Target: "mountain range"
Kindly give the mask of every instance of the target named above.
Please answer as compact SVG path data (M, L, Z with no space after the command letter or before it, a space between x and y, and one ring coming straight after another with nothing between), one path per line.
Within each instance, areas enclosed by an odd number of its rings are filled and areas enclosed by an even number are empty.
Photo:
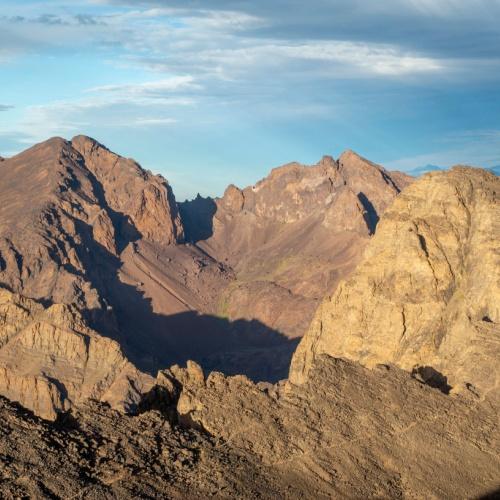
M430 173L418 178L385 169L348 150L336 160L326 155L312 167L294 163L273 169L265 179L243 189L230 184L221 198L201 198L178 203L167 180L116 154L90 137L78 136L69 141L56 137L0 162L0 384L2 424L0 490L3 496L67 497L86 490L86 498L173 497L331 497L479 497L497 489L500 466L498 430L500 334L499 178L486 170L462 167Z

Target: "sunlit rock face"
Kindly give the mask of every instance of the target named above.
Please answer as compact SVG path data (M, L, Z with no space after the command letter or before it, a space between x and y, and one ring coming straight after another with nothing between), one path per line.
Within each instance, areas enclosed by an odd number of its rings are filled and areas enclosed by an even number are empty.
M352 359L368 366L380 363L393 363L446 390L460 391L466 387L483 395L498 388L500 345L500 259L497 248L500 235L499 178L483 170L455 166L451 171L428 174L405 189L383 216L358 268L348 280L340 284L335 293L324 300L293 358L289 379L295 383L304 383L316 357L322 353Z
M152 385L153 379L137 370L124 356L119 344L113 340L102 336L89 328L77 310L72 306L57 304L47 307L19 295L0 289L0 394L20 403L45 419L54 420L59 413L69 411L73 405L91 399L109 402L114 408L124 411L134 410L143 395Z

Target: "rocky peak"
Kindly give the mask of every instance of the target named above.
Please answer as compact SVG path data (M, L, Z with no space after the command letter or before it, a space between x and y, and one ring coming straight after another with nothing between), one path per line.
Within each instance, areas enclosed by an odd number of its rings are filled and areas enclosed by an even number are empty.
M324 300L293 358L290 376L292 382L299 383L305 380L315 358L322 353L351 359L370 366L380 363L394 363L446 391L452 388L457 392L469 386L482 395L499 387L498 360L500 356L500 282L498 250L500 207L498 195L500 188L499 178L481 169L457 167L450 171L429 173L408 187L385 213L365 252L363 260L351 277L340 285L334 294Z
M0 188L0 283L14 291L21 292L34 299L77 304L82 308L95 309L101 307L98 290L106 279L104 274L116 272L116 257L132 241L142 238L153 243L167 245L182 240L183 232L177 207L170 188L164 179L145 171L136 162L119 157L93 139L79 135L71 142L57 136L1 162L2 180ZM96 270L100 267L107 267L103 273Z
M221 200L224 207L226 209L230 212L236 213L242 210L245 200L243 192L239 188L232 184L227 187Z
M144 169L134 160L124 158L117 155L93 139L85 136L78 136L72 139L71 144L82 156L86 166L101 185L105 199L111 209L128 217L143 237L153 242L163 244L170 244L182 241L184 237L182 225L173 193L171 188L163 177L154 175Z
M411 182L412 178L399 173L393 178L392 173L380 166L366 160L352 151L345 151L337 163L331 156L325 156L314 166L306 166L295 162L273 169L269 175L252 186L241 190L232 185L227 188L223 196L217 203L219 207L218 214L222 219L225 211L232 213L244 209L247 213L251 213L260 219L269 219L282 223L292 223L312 216L318 209L325 213L326 208L335 205L338 210L339 199L350 200L354 203L349 210L356 210L359 205L366 221L365 230L372 234L380 215L384 211L401 189ZM346 188L355 196L349 196L342 193ZM345 223L352 227L352 222L346 218Z
M341 155L338 161L339 170L347 181L351 184L355 185L359 182L359 178L363 176L367 176L367 180L376 187L382 182L386 184L391 188L399 192L414 180L410 175L397 172L397 179L393 177L394 172L390 172L380 165L372 162L351 150L346 150Z
M335 168L337 167L337 163L335 159L332 156L328 155L324 155L320 161L319 160L318 165L323 166L329 168Z

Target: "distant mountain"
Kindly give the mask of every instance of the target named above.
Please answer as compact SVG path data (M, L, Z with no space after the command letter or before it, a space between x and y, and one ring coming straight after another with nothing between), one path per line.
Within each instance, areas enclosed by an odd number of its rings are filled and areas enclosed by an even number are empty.
M436 171L441 171L448 170L448 167L443 167L431 164L430 164L410 169L407 173L415 177L419 177L419 176L429 172ZM500 165L491 167L487 167L484 169L490 171L496 175L500 175Z
M435 165L429 164L427 165L426 165L414 168L408 171L409 174L413 176L417 177L431 171L437 171L446 170L446 168Z
M254 185L241 189L230 185L221 199L211 200L197 198L193 201L179 204L187 240L195 243L214 259L228 264L237 275L219 301L220 307L218 314L233 320L244 318L254 318L290 337L297 338L303 335L321 298L336 287L354 268L380 217L399 192L414 179L400 172L392 172L363 158L352 151L345 151L337 161L326 155L316 165L310 166L292 163L273 169L269 175Z

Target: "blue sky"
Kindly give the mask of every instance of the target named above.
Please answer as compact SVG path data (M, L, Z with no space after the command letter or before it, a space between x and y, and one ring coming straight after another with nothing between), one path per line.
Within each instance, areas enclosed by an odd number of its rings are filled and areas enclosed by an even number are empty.
M44 1L32 0L3 0L0 15L0 155L8 156L56 134L68 138L80 133L89 134L122 155L133 157L148 169L162 173L173 185L177 198L221 194L228 183L245 186L266 175L272 167L294 160L313 164L324 154L338 155L347 147L387 167L407 170L429 164L448 166L459 163L490 167L500 162L500 0L135 0Z

